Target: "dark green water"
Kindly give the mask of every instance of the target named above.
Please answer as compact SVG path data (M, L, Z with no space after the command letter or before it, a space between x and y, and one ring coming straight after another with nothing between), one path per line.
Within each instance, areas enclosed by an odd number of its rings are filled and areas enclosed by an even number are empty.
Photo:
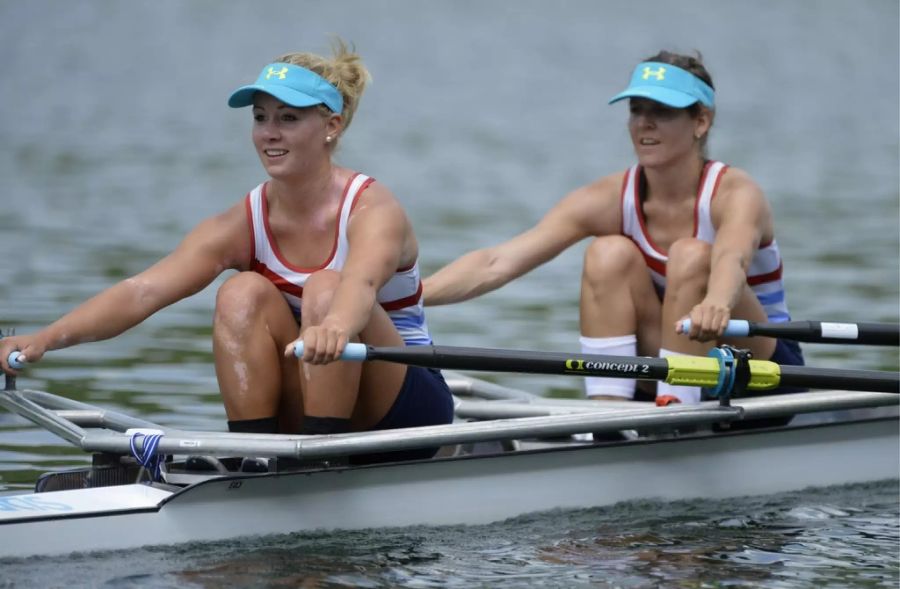
M292 49L326 51L330 31L355 42L375 77L340 151L340 162L375 176L398 194L417 229L426 273L470 249L509 237L534 222L567 191L632 163L623 107L605 104L623 86L634 63L662 48L703 51L717 87L719 104L710 155L749 171L762 185L775 212L777 237L784 254L789 305L796 319L900 321L900 161L898 4L887 0L788 3L771 0L601 3L592 1L420 2L406 0L227 3L199 0L144 3L35 1L0 3L0 296L0 326L31 332L113 282L137 272L169 252L195 223L237 201L263 177L249 141L249 113L227 109L225 97L275 55ZM882 484L711 504L644 504L534 517L485 528L416 530L285 538L250 544L229 544L0 566L0 586L97 586L470 586L897 587L899 570L897 481ZM48 390L177 427L223 430L224 420L211 363L210 327L215 285L116 339L54 353L28 371L19 385ZM429 309L429 325L441 344L557 350L577 350L577 307L582 244L500 291L461 305ZM83 456L17 417L0 412L0 491L28 488L40 470L83 463ZM896 370L900 361L895 349L806 346L809 365ZM569 378L491 375L491 380L545 394L576 396L579 383Z

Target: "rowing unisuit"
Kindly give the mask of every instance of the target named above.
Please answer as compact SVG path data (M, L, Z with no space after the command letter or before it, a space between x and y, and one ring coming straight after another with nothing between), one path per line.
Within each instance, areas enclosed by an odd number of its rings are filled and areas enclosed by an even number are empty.
M347 228L351 212L360 195L375 179L359 173L352 175L346 186L342 198L333 248L328 260L317 268L301 268L293 265L282 255L272 235L268 222L268 207L266 195L266 183L262 183L246 196L246 208L251 234L253 247L251 269L270 280L280 291L299 320L304 284L311 274L320 270L339 270L344 266L349 250ZM384 308L407 345L427 345L433 343L425 321L420 275L417 261L411 266L399 269L377 293L376 300Z
M665 270L668 257L651 239L643 222L639 189L641 174L640 166L635 165L626 172L621 195L623 234L631 238L640 249L650 272L653 282L659 289L664 290L666 283ZM759 245L747 273L747 281L765 311L770 322L782 322L790 320L785 298L782 259L774 237L771 242ZM693 237L711 244L715 241L716 231L711 218L711 203L721 178L727 168L726 164L716 161L708 161L704 167L695 204Z

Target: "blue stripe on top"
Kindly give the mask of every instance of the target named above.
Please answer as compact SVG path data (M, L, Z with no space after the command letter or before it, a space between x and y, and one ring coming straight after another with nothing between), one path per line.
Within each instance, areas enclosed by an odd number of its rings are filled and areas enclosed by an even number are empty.
M785 301L785 292L782 290L774 292L763 294L758 294L756 295L759 301L763 306L776 304L781 303Z

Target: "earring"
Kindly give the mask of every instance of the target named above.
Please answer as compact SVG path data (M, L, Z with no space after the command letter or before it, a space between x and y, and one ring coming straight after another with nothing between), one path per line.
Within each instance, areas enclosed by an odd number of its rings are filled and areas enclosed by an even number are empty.
M698 134L695 134L694 137L695 140L700 140L700 139L702 135Z
M330 143L332 140L332 136L329 135L328 137L327 135L325 139L326 143Z

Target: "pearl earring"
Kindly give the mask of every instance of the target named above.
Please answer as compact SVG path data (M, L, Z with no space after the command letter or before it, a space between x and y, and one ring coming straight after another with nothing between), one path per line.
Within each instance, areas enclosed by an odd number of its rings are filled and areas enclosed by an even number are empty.
M326 139L326 143L330 143L332 140L332 136L326 136L325 141Z

